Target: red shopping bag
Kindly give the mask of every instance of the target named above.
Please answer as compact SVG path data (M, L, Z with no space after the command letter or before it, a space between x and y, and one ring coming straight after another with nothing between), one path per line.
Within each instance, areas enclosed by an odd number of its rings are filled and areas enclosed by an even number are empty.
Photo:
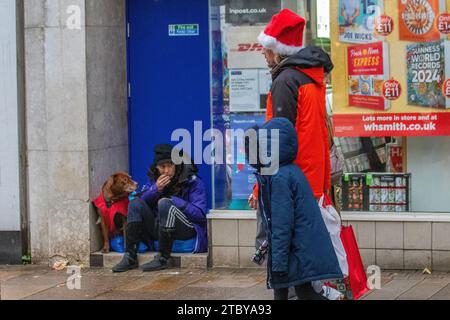
M355 236L353 230L352 226L345 227L343 226L341 230L341 238L344 248L346 252L349 272L349 277L351 289L352 291L353 299L357 300L369 290L367 286L367 276L364 268Z

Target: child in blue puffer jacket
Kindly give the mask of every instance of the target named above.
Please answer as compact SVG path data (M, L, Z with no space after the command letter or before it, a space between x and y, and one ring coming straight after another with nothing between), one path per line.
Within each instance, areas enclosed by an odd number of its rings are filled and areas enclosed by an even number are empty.
M247 160L257 159L256 163L249 163L257 170L256 174L260 191L258 199L268 237L267 284L269 289L274 289L274 296L276 300L287 300L289 287L295 287L296 293L299 299L327 299L313 289L311 282L317 280L334 279L343 277L333 245L320 211L317 201L307 180L300 168L293 163L297 156L298 145L296 132L291 122L284 118L275 118L260 127L246 132L246 148ZM263 155L266 161L269 157L272 162L262 161ZM278 160L278 166L274 166L273 160ZM252 145L257 146L256 150L252 150ZM256 142L251 143L252 135ZM270 167L278 170L267 170Z

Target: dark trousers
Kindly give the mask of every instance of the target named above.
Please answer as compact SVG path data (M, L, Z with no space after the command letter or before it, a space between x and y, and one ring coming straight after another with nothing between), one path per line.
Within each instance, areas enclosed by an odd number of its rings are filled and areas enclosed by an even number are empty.
M305 283L305 284L297 286L295 286L295 292L298 298L298 300L327 300L325 297L315 291L312 286L311 283ZM274 300L288 300L289 294L289 288L282 288L278 289L274 289Z
M127 224L134 223L143 223L143 228L141 236L141 241L149 243L149 240L160 240L160 231L168 231L172 233L173 240L186 240L194 238L196 236L196 232L192 223L184 213L180 209L175 206L171 200L165 198L158 201L157 208L152 208L142 199L137 198L129 203Z
M257 230L256 232L255 247L257 251L261 246L264 241L267 240L267 235L264 223L264 219L263 219L261 210L258 206L257 213Z
M305 284L294 288L290 288L274 289L274 300L287 300L294 296L293 289L295 289L295 293L299 300L327 300L322 295L315 292L310 282ZM261 210L258 207L257 212L257 231L256 233L255 246L257 250L267 238L267 235Z

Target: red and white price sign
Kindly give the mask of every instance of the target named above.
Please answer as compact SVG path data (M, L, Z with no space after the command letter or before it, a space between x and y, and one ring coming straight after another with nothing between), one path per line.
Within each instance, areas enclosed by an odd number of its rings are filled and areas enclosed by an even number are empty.
M383 83L383 94L384 98L390 100L394 100L398 99L401 95L401 91L402 91L400 83L398 81L391 79L393 80L388 80Z
M436 20L437 28L442 34L450 34L450 14L448 13L441 13Z
M403 160L402 147L396 146L390 146L390 154L389 154L392 166L394 170L394 172L403 172Z
M448 80L444 81L442 89L444 96L447 96L445 97L450 98L450 79L446 79Z
M384 15L379 15L375 20L375 30L379 35L383 36L387 36L392 33L394 26L394 22L392 18L388 16Z

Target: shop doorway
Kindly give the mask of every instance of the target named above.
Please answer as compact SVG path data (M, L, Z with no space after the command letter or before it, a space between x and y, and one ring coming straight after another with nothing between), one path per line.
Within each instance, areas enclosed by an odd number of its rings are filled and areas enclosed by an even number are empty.
M127 49L129 89L128 113L129 125L129 165L131 174L141 185L147 181L146 173L149 165L153 160L153 145L170 142L173 131L179 128L186 128L194 138L194 121L202 121L203 131L211 127L210 98L210 84L209 13L208 0L189 1L179 0L149 1L145 0L127 0L128 39ZM206 164L199 165L200 175L207 188L209 204L211 208L211 167Z

